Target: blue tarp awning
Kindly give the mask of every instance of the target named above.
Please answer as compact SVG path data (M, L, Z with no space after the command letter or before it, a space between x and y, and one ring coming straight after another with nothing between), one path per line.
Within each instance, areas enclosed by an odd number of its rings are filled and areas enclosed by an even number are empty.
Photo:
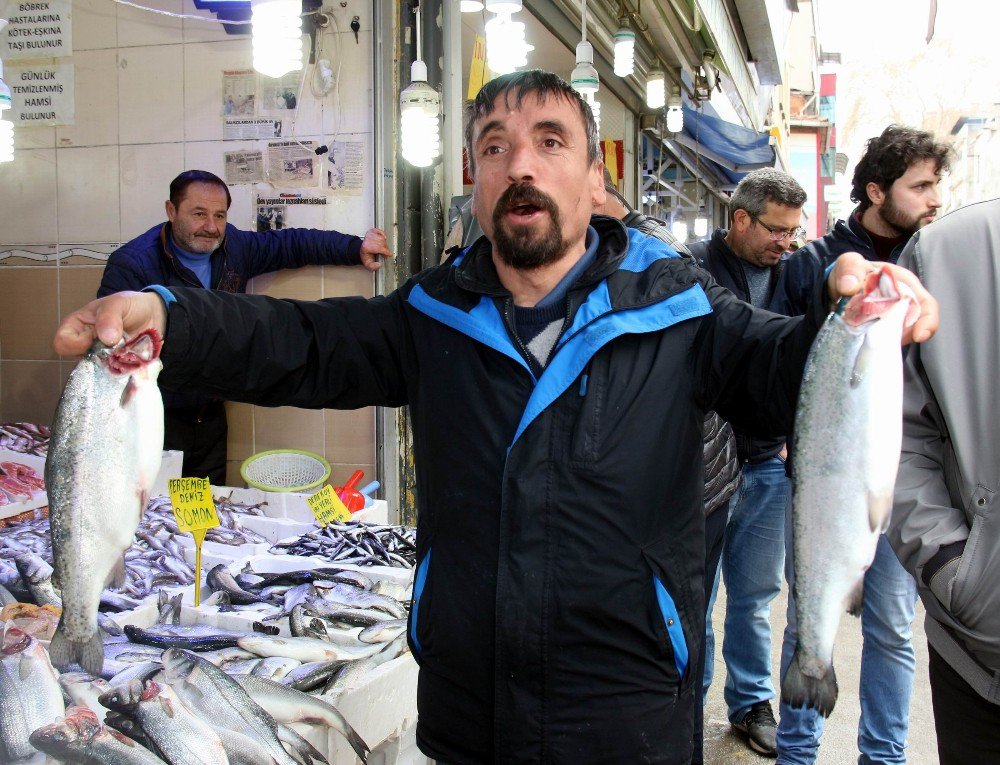
M712 162L723 176L735 184L747 173L755 169L774 166L776 158L768 133L762 133L685 106L683 107L684 117L684 127L682 132L672 136L671 140L700 155L702 159Z

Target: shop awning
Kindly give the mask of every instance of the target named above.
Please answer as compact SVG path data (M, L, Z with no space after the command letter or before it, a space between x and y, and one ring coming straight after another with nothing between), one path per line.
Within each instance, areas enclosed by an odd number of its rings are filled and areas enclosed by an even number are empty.
M682 132L670 136L667 141L676 143L715 165L717 170L733 184L737 184L747 172L764 167L774 167L776 160L776 154L770 142L770 133L761 133L691 108L684 106L684 127Z

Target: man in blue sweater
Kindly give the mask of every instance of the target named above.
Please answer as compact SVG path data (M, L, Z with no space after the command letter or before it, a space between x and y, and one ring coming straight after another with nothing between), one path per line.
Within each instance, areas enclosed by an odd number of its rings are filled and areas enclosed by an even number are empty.
M868 260L895 263L911 235L934 219L941 202L938 186L942 173L948 169L950 149L927 132L892 124L879 136L870 140L854 172L851 199L859 204L847 221L838 221L833 231L794 252L782 273L770 308L790 316L804 314L811 298L806 285L845 252L858 252ZM861 716L858 737L861 765L872 763L904 763L910 700L915 669L911 630L917 593L914 580L901 566L884 534L865 577L861 622L863 641L860 687ZM777 738L778 762L793 765L815 762L824 720L813 708L797 709L782 703ZM782 677L791 659L797 635L793 593L794 572L789 515L786 572L790 586L787 623L782 647Z
M199 287L233 293L244 293L249 279L268 272L310 265L363 265L372 272L380 267L382 258L392 256L383 231L371 228L363 238L338 232L307 229L288 229L260 234L242 231L226 222L232 197L224 181L208 171L186 170L170 183L170 197L165 204L168 221L157 225L118 249L109 257L97 296L102 297L119 291L140 290L151 285ZM164 448L184 451L183 476L208 476L212 484L225 484L228 425L222 400L176 391L164 390L165 426Z

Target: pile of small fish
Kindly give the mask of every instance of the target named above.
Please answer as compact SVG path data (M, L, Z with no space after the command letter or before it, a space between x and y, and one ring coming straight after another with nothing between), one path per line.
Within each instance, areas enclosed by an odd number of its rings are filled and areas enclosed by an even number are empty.
M385 566L411 568L415 565L416 555L415 529L411 527L373 524L355 521L349 521L344 523L333 523L292 540L284 540L271 547L270 553L319 557L335 563L367 566Z
M193 568L186 561L184 548L176 535L163 532L156 516L146 516L137 528L134 542L124 553L124 576L121 582L105 588L100 597L101 611L119 611L137 609L143 601L164 587L180 587L192 584L194 580ZM48 518L35 518L14 523L0 531L0 586L23 602L60 605L61 599L51 582L52 557Z
M213 497L220 522L220 526L208 530L205 541L235 546L246 544L265 544L269 541L251 529L244 527L240 519L241 515L264 516L262 506L268 503L246 504L234 502L228 497ZM173 512L169 496L160 496L151 498L146 510L146 519L152 517L158 528L169 534L180 534Z
M0 448L20 453L44 457L47 453L50 432L47 427L24 422L18 423L0 423Z

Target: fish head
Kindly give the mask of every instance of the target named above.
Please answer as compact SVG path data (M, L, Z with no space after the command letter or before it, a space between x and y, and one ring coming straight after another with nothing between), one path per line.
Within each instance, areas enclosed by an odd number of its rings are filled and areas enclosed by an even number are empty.
M26 651L31 645L34 640L30 634L17 627L9 627L3 635L2 647L0 647L0 655L6 657Z
M79 738L89 740L98 734L103 727L102 723L95 712L86 706L79 705L69 707L66 711L63 722L73 726L77 732Z
M163 365L159 360L163 340L158 331L154 329L147 329L128 341L123 339L113 346L106 346L99 342L95 343L92 352L110 372L116 375L134 375L143 373L154 380Z
M97 699L101 705L114 711L124 712L133 708L141 701L144 691L143 683L138 680L132 680L128 682L114 687L109 691L100 695Z
M60 721L45 725L36 729L30 734L29 741L36 749L49 754L64 756L80 748L81 740L80 731L69 716Z
M863 288L849 300L843 310L842 318L848 326L858 328L883 318L891 311L905 313L904 326L909 327L919 318L920 309L912 289L906 284L896 279L890 268L884 266L868 273Z
M186 680L198 667L198 657L185 650L171 647L165 650L161 657L164 669L166 682L171 685Z

